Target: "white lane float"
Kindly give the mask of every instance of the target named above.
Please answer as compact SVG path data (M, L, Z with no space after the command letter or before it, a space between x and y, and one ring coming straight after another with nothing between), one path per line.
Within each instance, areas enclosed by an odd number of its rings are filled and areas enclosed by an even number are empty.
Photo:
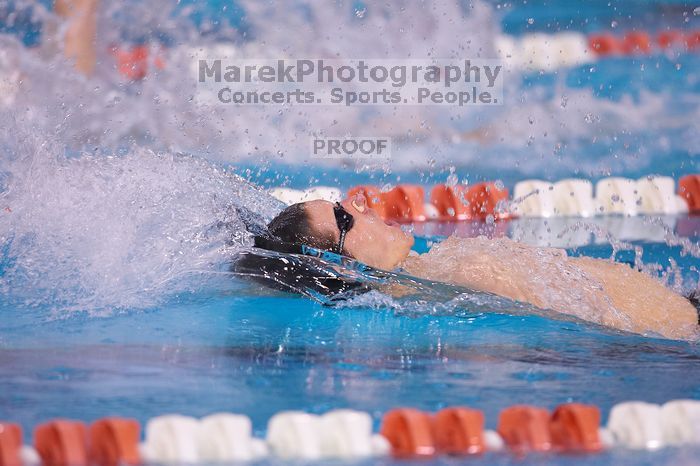
M303 202L302 200L304 195L304 191L290 188L281 187L277 187L269 190L268 192L271 196L284 203L288 205L297 204L295 203Z
M223 462L252 461L267 456L267 447L264 441L253 437L251 420L247 416L224 413L220 413L205 417L200 421L199 440L199 460L207 462Z
M545 71L550 72L560 68L570 67L592 62L596 60L595 54L590 53L586 36L575 32L563 32L555 34L547 34L539 33L527 34L517 39L506 35L500 35L494 41L495 49L508 68L515 69L522 69L528 71Z
M516 215L524 217L542 217L546 218L555 216L553 191L555 186L551 183L540 180L525 180L516 184L514 188L512 208L512 212Z
M433 220L438 220L440 217L440 213L436 206L434 204L430 203L424 203L424 213L426 217L426 220L430 221Z
M540 33L528 34L521 39L521 51L523 59L521 63L523 69L535 71L540 70L551 71L557 68L555 61L555 51L556 47L553 43L555 37Z
M594 62L596 60L588 46L588 39L582 34L574 32L562 32L556 35L555 50L559 54L556 56L557 64L561 67L571 67Z
M372 418L365 412L350 410L333 410L320 417L319 429L321 436L321 446L324 457L349 459L381 455L386 454L391 448L384 437L372 433Z
M494 47L500 58L505 64L507 69L520 69L522 57L519 54L514 38L506 35L498 35L494 40Z
M675 193L675 181L673 178L664 176L650 176L640 178L637 182L637 190L640 197L640 213L645 214L676 214L688 211L688 206L684 199Z
M275 415L270 419L268 424L266 440L271 452L276 456L285 459L293 459L316 460L324 457L321 442L321 433L319 429L319 416L299 411L285 411Z
M696 400L673 400L664 404L661 409L661 418L665 441L669 445L700 444L700 401Z
M492 430L484 430L484 441L487 451L502 451L505 447L505 443L502 437L496 431Z
M342 192L338 188L322 186L315 187L309 188L304 191L304 201L319 200L324 200L332 202L340 202L344 197Z
M282 459L294 459L313 460L334 458L348 459L387 455L391 449L388 441L379 435L373 435L371 417L367 413L351 410L335 410L320 416L295 411L281 412L271 418L268 425L267 442L271 452Z
M35 448L29 445L22 445L21 449L19 454L20 460L23 466L32 466L37 465L37 466L42 464L41 458Z
M662 427L662 411L660 405L643 402L633 401L617 404L612 408L609 417L607 428L612 434L616 445L634 449L646 449L651 450L660 448L665 445L664 434Z
M639 211L639 198L636 181L631 179L619 177L611 177L602 179L596 183L596 197L597 213L602 214L622 214L628 216L636 216Z
M273 188L268 191L271 196L289 205L315 200L326 200L332 202L340 202L343 198L343 194L339 189L331 187L320 186L318 187L314 187L303 190L291 189L293 188L279 187Z
M595 215L595 206L593 196L593 186L590 181L583 179L564 179L555 183L553 189L553 196L554 210L558 216L587 217L591 217Z
M145 441L141 447L142 456L147 462L162 463L195 463L199 461L199 447L198 443L200 427L200 423L196 418L178 415L164 415L149 420L146 426Z

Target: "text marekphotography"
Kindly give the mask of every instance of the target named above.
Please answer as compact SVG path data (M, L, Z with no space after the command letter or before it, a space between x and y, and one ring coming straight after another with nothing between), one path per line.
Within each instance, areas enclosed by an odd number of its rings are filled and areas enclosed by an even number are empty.
M367 105L449 105L454 106L501 105L503 97L503 64L497 59L425 60L332 59L287 59L241 60L214 58L199 56L196 60L197 99L202 102L229 105L336 105L346 106Z

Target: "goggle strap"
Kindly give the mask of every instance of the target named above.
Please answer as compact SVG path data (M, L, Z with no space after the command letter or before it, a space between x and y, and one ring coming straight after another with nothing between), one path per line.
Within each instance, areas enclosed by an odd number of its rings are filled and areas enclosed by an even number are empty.
M338 254L342 254L342 252L344 245L345 239L347 232L347 230L341 229L340 231L340 235L338 244L335 252Z

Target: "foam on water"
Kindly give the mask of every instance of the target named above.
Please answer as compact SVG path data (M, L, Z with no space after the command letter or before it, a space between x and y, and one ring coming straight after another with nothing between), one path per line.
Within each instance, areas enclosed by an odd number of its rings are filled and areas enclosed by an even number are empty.
M27 305L47 304L56 309L97 311L118 308L142 308L154 305L165 296L189 290L200 283L188 278L213 270L228 259L237 248L249 243L247 231L234 208L245 207L268 219L280 208L278 202L234 175L193 157L140 149L121 156L65 156L62 149L38 135L22 133L5 123L0 137L3 142L0 169L2 174L0 240L3 247L0 292Z

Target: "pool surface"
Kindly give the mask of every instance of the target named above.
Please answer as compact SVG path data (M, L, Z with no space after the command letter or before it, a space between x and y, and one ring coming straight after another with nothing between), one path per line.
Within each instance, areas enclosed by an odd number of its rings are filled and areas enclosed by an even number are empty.
M552 408L557 404L576 401L599 405L604 416L615 403L633 399L657 403L680 398L700 398L700 378L694 376L700 364L700 349L696 344L624 334L583 323L573 323L532 316L474 313L459 303L392 303L382 299L330 308L294 295L270 293L262 297L256 287L229 276L207 283L206 289L174 296L154 308L98 317L80 313L50 317L45 309L22 310L4 304L0 310L0 407L3 418L19 421L28 433L37 423L56 416L87 420L116 414L144 421L167 412L199 417L221 411L249 414L257 434L263 435L268 418L281 410L302 410L319 414L338 407L369 411L377 429L383 412L393 407L409 406L432 411L459 404L483 409L489 428L494 428L500 409L522 402ZM649 464L693 464L693 448L673 449L651 454L612 452L585 458L584 464L615 464L636 458ZM660 260L675 255L672 247L640 242L649 256L646 261ZM610 246L590 245L573 252L609 257ZM575 461L571 457L535 456L532 461L565 464ZM488 454L482 461L508 464L513 461L507 454ZM694 262L677 255L678 266L688 274ZM699 227L698 219L688 219Z
M132 1L102 2L97 17L98 64L90 79L77 74L50 46L60 43L47 2L17 2L0 9L0 419L20 422L27 443L36 424L56 417L91 421L111 414L141 421L170 412L199 417L224 411L249 415L257 436L264 436L269 417L283 409L321 413L341 407L370 412L376 431L386 410L405 406L431 411L458 404L484 410L487 428L495 429L500 410L517 403L552 408L561 403L580 402L599 406L605 423L611 406L632 399L661 404L674 399L700 399L700 347L697 343L639 336L576 321L474 307L450 294L396 299L376 291L329 307L307 298L267 290L229 272L230 258L251 242L237 209L244 208L268 220L283 206L267 194L267 188L329 186L345 191L355 185L373 184L385 190L406 182L429 186L497 181L511 190L519 180L581 178L595 182L606 177L682 176L700 172L700 53L674 49L593 59L588 63L548 70L507 70L503 105L496 107L236 107L233 112L195 104L196 83L190 77L194 49L231 50L243 57L361 57L494 56L497 38L568 32L623 34L628 31L700 30L700 9L689 1L496 1L374 2ZM700 283L700 215L683 214L653 217L535 218L498 222L428 223L412 225L419 253L449 236L507 236L534 245L565 248L568 253L640 263L672 288L688 293ZM700 464L700 446L642 452L617 449L591 456L488 454L478 459L440 458L420 464ZM386 136L393 139L390 162L312 159L308 154L311 136ZM119 75L113 44L127 48L146 44L163 55L165 66L151 67L142 80ZM387 457L366 464L393 464Z

